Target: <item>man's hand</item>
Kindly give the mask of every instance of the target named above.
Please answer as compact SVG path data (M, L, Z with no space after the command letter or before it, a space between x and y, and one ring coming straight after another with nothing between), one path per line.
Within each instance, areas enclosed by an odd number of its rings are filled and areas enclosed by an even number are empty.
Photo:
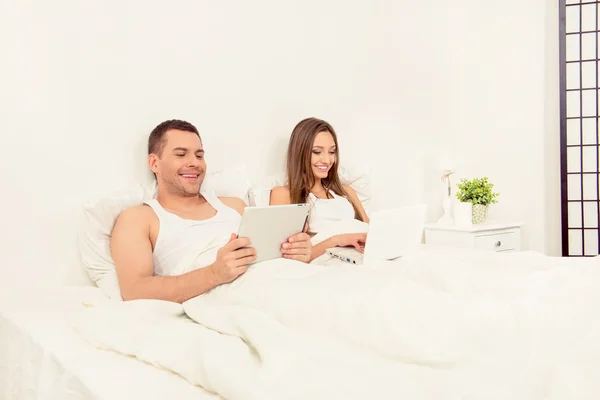
M367 234L365 233L356 233L354 234L346 234L334 236L333 239L336 247L344 247L353 246L358 252L364 253L364 246L366 242Z
M248 246L250 246L250 240L247 238L236 238L236 234L232 234L229 242L218 251L216 261L209 267L218 284L230 283L247 270L248 264L256 260L256 249Z
M303 233L299 233L295 235L290 237L286 242L282 244L281 249L282 254L284 258L297 260L302 262L309 263L311 260L312 249L312 245L309 234Z

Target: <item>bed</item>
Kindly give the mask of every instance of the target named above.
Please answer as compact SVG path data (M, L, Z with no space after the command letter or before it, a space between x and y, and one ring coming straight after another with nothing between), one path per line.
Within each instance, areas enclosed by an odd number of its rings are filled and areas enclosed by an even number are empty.
M0 294L0 399L7 400L51 399L72 400L104 399L108 400L129 399L164 399L169 398L203 400L215 400L219 397L191 384L181 377L130 357L96 348L81 338L73 328L73 316L87 304L106 300L107 296L98 288L90 286L73 286L69 287L20 289L16 290L3 289Z
M519 399L528 400L597 399L600 392L600 324L595 316L600 303L598 259L553 259L534 253L505 254L424 246L399 261L375 268L337 264L329 266L302 265L284 259L263 263L233 283L182 304L114 301L97 287L83 286L2 290L0 294L0 398L5 399L200 399L371 399Z
M183 376L191 383L229 400L376 399L525 400L597 399L600 394L600 322L596 317L600 302L600 271L598 259L560 259L527 252L510 254L422 245L397 260L376 265L309 265L279 258L255 265L237 280L181 304L152 301L94 303L83 311L77 323L78 332L97 347L114 350Z
M328 260L309 265L279 258L255 265L236 280L181 304L149 300L122 301L109 249L110 231L121 210L155 196L155 187L142 185L88 204L79 243L83 264L94 285L1 291L0 298L0 396L4 399L147 399L306 400L361 400L365 399L466 400L595 400L600 398L600 320L596 317L600 304L600 259L564 259L526 252L510 254L413 244L398 260L357 266ZM341 226L317 236L355 231L355 227ZM218 195L246 196L246 186Z

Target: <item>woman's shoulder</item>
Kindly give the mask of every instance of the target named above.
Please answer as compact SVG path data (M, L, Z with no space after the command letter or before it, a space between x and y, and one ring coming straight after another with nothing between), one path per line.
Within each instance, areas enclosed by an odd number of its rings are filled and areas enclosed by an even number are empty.
M350 197L354 198L358 195L356 195L356 191L350 186L346 185L342 185L342 187L344 190Z
M360 201L356 192L351 186L346 185L342 185L343 188L347 196L347 198L352 204L357 205L361 202Z
M277 186L272 188L270 196L270 205L281 204L289 204L291 200L290 199L290 192L289 187L284 185L285 186Z
M280 186L276 186L271 189L272 193L282 194L286 194L289 196L290 191L288 186L287 185L284 185Z

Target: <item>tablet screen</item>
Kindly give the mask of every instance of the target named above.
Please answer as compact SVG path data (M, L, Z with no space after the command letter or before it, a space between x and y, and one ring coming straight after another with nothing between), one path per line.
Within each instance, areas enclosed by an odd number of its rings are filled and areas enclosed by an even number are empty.
M262 207L246 207L238 230L238 237L248 237L251 241L251 246L257 250L257 258L254 263L282 257L281 250L281 245L290 237L303 231L306 225L308 219L310 207L308 204L294 204L292 205L281 205Z

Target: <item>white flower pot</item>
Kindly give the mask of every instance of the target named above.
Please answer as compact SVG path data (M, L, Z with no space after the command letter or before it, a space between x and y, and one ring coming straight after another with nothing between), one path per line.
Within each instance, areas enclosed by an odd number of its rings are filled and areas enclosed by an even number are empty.
M461 226L472 225L473 214L472 203L468 202L456 202L454 209L454 223Z

